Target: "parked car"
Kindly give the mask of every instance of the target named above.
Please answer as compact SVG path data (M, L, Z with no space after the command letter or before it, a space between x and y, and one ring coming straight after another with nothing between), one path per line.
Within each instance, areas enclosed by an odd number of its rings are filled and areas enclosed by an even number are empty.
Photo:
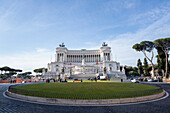
M106 76L97 76L97 79L100 80L106 80Z
M135 79L131 79L131 82L134 83L139 83L139 81Z
M26 81L22 81L22 83L26 83Z
M68 79L73 79L73 77L69 77Z
M151 82L159 82L159 79L156 79Z
M159 79L154 79L156 80L153 79L149 79L148 82L159 82Z

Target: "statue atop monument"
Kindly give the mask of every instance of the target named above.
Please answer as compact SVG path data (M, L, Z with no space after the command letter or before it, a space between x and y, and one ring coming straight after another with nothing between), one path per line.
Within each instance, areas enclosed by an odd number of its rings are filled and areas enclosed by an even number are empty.
M64 43L63 43L58 46L60 47L65 47Z
M86 56L83 54L83 58L84 60Z
M104 41L102 45L103 47L108 46L108 43L107 45Z
M82 65L85 65L85 55L83 53L82 61Z

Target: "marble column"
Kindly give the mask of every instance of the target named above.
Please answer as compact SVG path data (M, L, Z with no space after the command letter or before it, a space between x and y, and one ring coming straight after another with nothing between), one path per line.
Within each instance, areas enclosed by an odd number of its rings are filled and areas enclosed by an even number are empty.
M87 55L88 57L87 58L87 62L89 62L89 55Z
M94 54L93 56L93 63L94 61Z

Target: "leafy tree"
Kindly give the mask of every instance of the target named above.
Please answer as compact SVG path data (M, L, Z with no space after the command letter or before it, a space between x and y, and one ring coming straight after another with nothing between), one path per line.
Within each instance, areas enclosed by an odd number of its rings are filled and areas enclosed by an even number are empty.
M5 71L5 75L8 70L9 72L11 68L7 66L5 66L1 68Z
M170 74L170 59L168 62L169 65L168 68L169 66L168 71L169 69L168 73Z
M149 66L148 68L148 63L146 58L144 58L144 67L143 65L144 71L144 76L150 76L149 69L148 70Z
M32 77L29 75L33 73L31 72L24 72L26 73L22 73L18 74L19 79L20 78L22 78L26 79L26 78L30 79Z
M162 76L164 76L165 70L166 60L165 55L161 49L157 49L158 55L156 56L157 58L157 64L158 68L157 66L158 70L158 74Z
M39 69L34 69L34 72L37 73L42 73L44 68L37 68ZM47 72L47 68L45 68L45 72Z
M103 68L103 73L106 74L106 67Z
M15 69L10 68L8 71L9 71L9 75L11 76L18 73L15 72Z
M120 70L122 73L123 67L123 66L120 66Z
M33 73L31 72L25 72L25 75L29 75Z
M135 76L139 76L138 72L138 68L136 67L128 66L124 66L126 76L128 77L132 75Z
M22 70L18 69L14 69L7 66L5 66L0 68L1 72L2 77L1 75L1 78L6 79L10 77L15 74L17 74L17 72L22 72ZM2 71L5 71L4 76L3 74L2 76ZM8 73L7 74L7 72L8 72Z
M158 55L156 56L157 58L158 68L160 72L161 70L164 75L166 68L166 57L164 53L160 47L156 47Z
M158 39L154 41L154 42L156 46L156 47L160 47L164 53L166 57L166 68L165 75L164 75L167 79L168 77L168 55L170 48L170 38L161 38L163 39Z
M45 69L45 73L46 72L49 70L47 68L43 68Z
M154 43L150 41L142 41L142 43L141 41L139 45L138 43L132 46L134 47L131 48L135 49L135 50L140 52L141 51L142 51L145 57L145 59L146 57L151 64L152 66L152 77L156 76L155 75L154 71L155 69L154 70L154 65L152 61L153 61L154 54L153 51L154 47ZM146 52L149 52L150 53L151 51L152 55L150 59L146 54Z
M2 75L3 70L4 72L3 68L0 68L1 74Z
M163 75L162 72L162 68L161 70L162 65L161 61L159 57L157 57L157 62L158 66L157 64L158 68L158 74L162 76Z
M15 69L15 72L21 72L23 71L19 69Z
M138 68L138 72L140 76L141 75L143 74L143 70L142 63L140 59L139 58L137 64Z
M127 66L126 65L124 66L125 72L126 77L128 72L127 70Z

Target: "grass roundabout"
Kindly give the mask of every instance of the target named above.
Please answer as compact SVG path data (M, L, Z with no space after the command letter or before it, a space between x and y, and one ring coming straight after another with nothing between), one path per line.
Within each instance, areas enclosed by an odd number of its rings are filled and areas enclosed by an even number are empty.
M153 86L141 84L131 83L126 83L106 82L84 82L82 83L77 82L73 83L44 83L36 84L24 85L10 88L9 91L13 93L30 96L40 97L51 98L70 99L111 99L126 98L130 98L135 97L146 96L160 93L163 91L160 88Z

